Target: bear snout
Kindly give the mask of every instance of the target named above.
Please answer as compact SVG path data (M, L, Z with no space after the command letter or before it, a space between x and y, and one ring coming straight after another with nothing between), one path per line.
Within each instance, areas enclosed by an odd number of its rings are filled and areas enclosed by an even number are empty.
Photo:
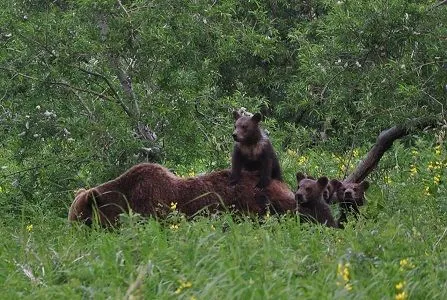
M238 141L238 138L236 133L233 133L232 136L234 140L234 141Z
M93 218L88 217L83 220L81 221L85 223L84 224L90 227L91 227L93 222L92 219Z
M352 199L353 197L353 193L352 192L348 190L349 191L346 191L344 195L346 197L344 198Z
M295 195L295 199L299 205L300 204L301 204L305 202L305 198L304 197L301 193L296 193Z

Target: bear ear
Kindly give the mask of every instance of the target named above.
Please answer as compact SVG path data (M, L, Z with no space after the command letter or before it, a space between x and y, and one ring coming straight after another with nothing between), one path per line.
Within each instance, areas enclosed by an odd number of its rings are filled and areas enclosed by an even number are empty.
M233 112L233 116L234 120L238 120L241 116L240 112L238 110L234 110Z
M301 172L297 172L296 175L297 183L299 184L300 181L306 178L306 176Z
M317 182L322 188L326 188L328 184L329 180L326 176L325 176L318 178Z
M93 199L98 197L99 196L98 192L94 189L89 190L81 189L77 191L75 198L69 210L68 219L71 221L75 221L82 217L82 215L88 213L86 212L90 211L94 202Z
M75 194L75 198L76 197L80 194L86 191L86 189L82 188L81 188L77 190Z
M254 122L259 123L262 119L262 115L259 113L255 113L251 118L251 120L256 121Z
M365 181L367 180L363 181L358 185L364 190L362 191L366 191L369 187L370 185L369 181Z
M342 184L339 180L335 179L331 179L333 180L330 180L329 184L333 187L335 191L339 189L342 185Z
M88 190L82 189L79 190L76 195L76 198L79 198L79 204L84 207L92 207L93 205L97 205L97 204L100 199L100 193L95 189L93 188Z

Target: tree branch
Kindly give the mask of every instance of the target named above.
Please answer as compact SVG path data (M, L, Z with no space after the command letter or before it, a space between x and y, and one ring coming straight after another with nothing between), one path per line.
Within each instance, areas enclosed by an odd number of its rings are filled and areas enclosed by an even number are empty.
M394 141L407 135L416 129L422 129L428 126L434 126L439 119L429 118L427 119L419 119L413 120L403 125L397 125L381 132L377 138L376 142L367 154L365 158L356 168L343 182L352 182L359 183L365 179L376 167L384 154L392 146Z
M81 67L73 65L69 65L75 68L90 75L98 77L104 80L109 88L112 92L118 103L129 117L133 117L133 115L129 109L118 94L107 77L102 74L87 70Z
M74 91L84 92L89 94L94 95L102 99L114 102L117 102L123 109L127 115L131 117L133 116L132 112L128 109L124 103L119 97L115 99L108 96L104 94L104 92L101 93L88 89L77 87L65 82L59 81L47 81L21 73L15 70L6 68L0 66L0 69L3 70L8 71L17 75L25 78L52 85L57 85L66 87ZM103 75L97 74L101 77ZM116 92L114 91L113 91L116 95L117 96Z
M439 2L440 3L435 4L431 7L428 9L430 10L434 9L442 5L443 5L447 4L447 0L443 0Z
M120 65L119 54L109 53L108 56L109 62L116 75L120 82L125 94L127 98L133 101L134 107L134 114L128 110L130 114L128 114L132 119L138 123L140 116L140 112L137 98L133 90L132 86L132 82L130 76L122 69ZM98 25L100 29L100 34L101 40L105 42L107 38L109 32L109 28L106 15L98 15ZM118 3L122 6L121 2ZM124 7L120 6L125 10Z

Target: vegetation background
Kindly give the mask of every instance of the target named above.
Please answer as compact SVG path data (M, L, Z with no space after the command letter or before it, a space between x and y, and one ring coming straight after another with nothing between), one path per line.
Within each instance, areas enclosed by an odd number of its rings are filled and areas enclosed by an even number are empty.
M447 197L446 189L447 7L435 1L349 1L311 0L227 1L59 0L21 0L0 2L0 224L0 298L132 298L233 299L266 298L447 299ZM373 182L362 218L342 231L299 223L294 216L272 217L260 224L249 220L235 220L229 215L186 221L175 210L166 222L148 220L141 225L137 216L127 217L124 226L113 233L69 226L65 218L76 189L96 185L112 178L138 162L157 161L186 176L228 167L231 148L232 110L241 107L264 113L264 124L278 153L289 186L295 188L294 175L297 170L343 179L361 159L382 130L396 125L408 127L409 135L394 145L368 179ZM419 119L428 127L419 128Z

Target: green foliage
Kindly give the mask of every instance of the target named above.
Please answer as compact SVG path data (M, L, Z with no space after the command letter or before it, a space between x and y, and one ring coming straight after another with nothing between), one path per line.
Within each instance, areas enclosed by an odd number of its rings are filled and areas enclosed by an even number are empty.
M144 220L134 214L123 217L123 226L116 230L90 229L83 226L69 226L64 218L55 217L51 212L27 211L23 220L12 222L7 218L1 218L0 234L4 237L0 242L3 258L0 262L0 280L2 297L31 299L52 298L121 298L127 296L146 298L220 298L225 299L244 298L303 298L366 299L393 298L402 293L409 299L442 299L446 297L445 283L447 279L445 264L447 205L445 181L433 183L433 177L439 175L445 179L446 147L435 143L419 142L409 153L400 143L385 158L383 171L376 173L371 189L367 192L368 204L361 209L363 216L357 221L351 220L343 231L312 224L303 224L293 215L267 217L261 222L224 214L213 217L199 217L189 221L174 209L166 220ZM318 175L321 157L330 155L310 151L302 154L305 160L290 151L284 154L287 165L300 164L300 169ZM327 159L329 173L337 174L340 161L336 159ZM353 152L353 164L363 150ZM425 186L431 186L428 195Z
M385 1L311 1L292 3L288 1L166 1L160 2L134 1L83 1L17 1L1 3L0 51L1 129L5 137L1 142L10 154L4 158L8 170L36 170L35 174L21 173L21 178L11 176L12 181L19 180L26 191L40 190L45 194L59 191L61 187L49 188L53 184L40 175L67 180L62 186L72 189L78 186L102 181L141 161L157 161L174 166L205 165L207 170L229 166L228 156L231 148L231 111L242 106L253 112L260 110L267 116L265 124L278 149L304 149L315 145L342 152L354 145L358 148L383 129L416 117L437 117L443 114L443 99L445 95L445 30L446 10L442 7L430 10L431 2ZM95 176L78 177L78 172Z
M370 178L374 183L364 213L368 218L348 225L346 231L334 231L316 226L300 225L294 217L272 218L261 224L225 216L188 222L176 214L164 224L151 220L139 224L138 216L128 216L123 227L115 233L67 227L64 221L73 193L79 187L93 186L115 177L139 161L157 161L186 176L230 166L232 110L244 106L250 111L261 111L266 117L263 123L277 149L287 182L295 188L295 173L299 170L313 175L343 178L361 159L380 130L417 118L445 120L447 11L444 5L431 10L433 1L331 1L323 0L301 1L129 1L125 0L39 1L20 0L0 2L0 168L1 242L0 281L4 298L99 298L143 295L147 298L379 298L396 296L396 283L406 280L403 290L413 298L445 298L445 230L447 206L445 195L445 138L443 129L417 134L395 145ZM140 277L145 279L143 286L128 290ZM347 282L341 273L348 268L352 278ZM401 271L400 260L409 259Z

